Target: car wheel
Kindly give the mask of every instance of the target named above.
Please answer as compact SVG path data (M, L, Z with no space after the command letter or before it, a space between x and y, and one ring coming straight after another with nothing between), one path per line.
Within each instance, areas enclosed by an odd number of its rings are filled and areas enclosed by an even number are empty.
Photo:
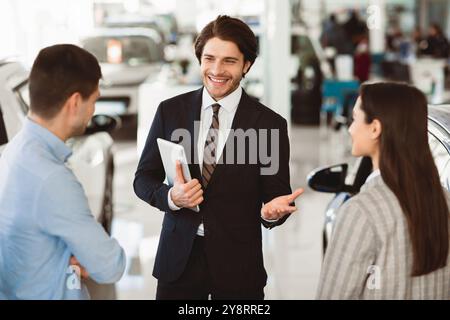
M112 222L113 218L113 188L114 166L112 158L108 164L105 182L105 189L102 208L101 218L100 220L102 225L108 234L111 235Z

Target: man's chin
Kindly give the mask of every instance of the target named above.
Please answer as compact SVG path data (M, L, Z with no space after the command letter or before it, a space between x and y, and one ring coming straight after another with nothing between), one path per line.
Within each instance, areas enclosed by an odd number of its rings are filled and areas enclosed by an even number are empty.
M216 88L207 87L208 91L212 98L213 98L217 101L222 99L232 93L236 88L225 88L221 90L217 90Z

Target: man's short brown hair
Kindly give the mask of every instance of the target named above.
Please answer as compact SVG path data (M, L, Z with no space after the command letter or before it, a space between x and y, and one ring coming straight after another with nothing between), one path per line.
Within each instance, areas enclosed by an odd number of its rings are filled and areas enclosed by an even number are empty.
M101 69L97 60L92 54L81 48L74 45L66 44L61 44L48 47L41 50L33 64L29 78L30 108L32 112L46 119L51 119L59 113L64 104L71 95L77 92L81 95L84 100L89 98L97 89L99 80L102 76Z
M195 55L201 64L201 58L205 44L212 38L216 37L222 40L234 42L242 53L243 53L245 61L249 61L252 65L257 57L258 45L255 35L248 25L241 20L224 15L216 17L218 18L205 26L195 41Z

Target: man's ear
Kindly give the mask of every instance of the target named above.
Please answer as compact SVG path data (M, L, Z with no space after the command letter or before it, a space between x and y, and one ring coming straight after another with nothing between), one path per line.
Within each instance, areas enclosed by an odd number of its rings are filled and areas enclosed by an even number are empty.
M243 73L245 76L248 72L252 64L250 61L245 61L244 67L243 69Z
M66 101L64 108L67 108L67 111L71 114L77 114L78 110L79 106L80 108L82 98L80 94L81 93L76 92L72 94Z
M379 139L379 138L381 135L382 131L382 127L381 123L378 119L374 119L372 122L371 127L372 127L372 131L371 133L372 139Z

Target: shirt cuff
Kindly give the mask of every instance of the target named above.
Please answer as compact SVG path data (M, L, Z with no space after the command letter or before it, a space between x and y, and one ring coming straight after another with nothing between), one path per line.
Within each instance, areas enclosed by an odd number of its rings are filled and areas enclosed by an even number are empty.
M175 205L171 198L171 192L173 188L173 187L169 189L168 196L168 202L169 208L173 211L177 211L181 209L181 208Z
M261 216L262 219L267 222L272 223L273 223L279 220L280 219L265 219L265 218Z

